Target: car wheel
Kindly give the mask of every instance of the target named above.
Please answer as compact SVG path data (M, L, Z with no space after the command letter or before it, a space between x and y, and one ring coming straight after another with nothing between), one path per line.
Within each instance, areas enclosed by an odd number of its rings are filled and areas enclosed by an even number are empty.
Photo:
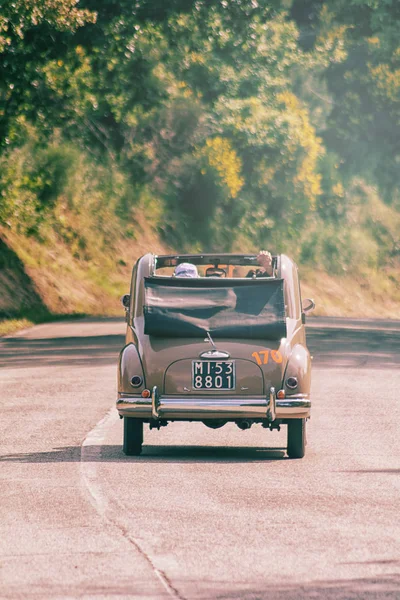
M306 438L306 419L293 419L288 422L287 455L291 458L303 458L305 454Z
M139 419L134 418L124 417L123 451L125 455L129 456L133 456L140 455L142 450L143 436L143 421Z

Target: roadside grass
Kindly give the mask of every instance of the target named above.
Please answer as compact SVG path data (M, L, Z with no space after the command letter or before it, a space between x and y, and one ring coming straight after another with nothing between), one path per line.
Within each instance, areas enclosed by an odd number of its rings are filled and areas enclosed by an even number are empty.
M300 267L302 298L312 297L317 305L313 313L316 316L330 316L360 318L400 319L400 283L398 275L398 269L387 269L381 272L374 270L367 271L362 274L335 276L319 271Z
M40 323L87 316L117 316L123 318L123 311L120 302L121 296L129 291L132 268L138 257L148 252L161 253L174 252L161 242L156 229L146 216L145 206L139 205L131 216L136 232L135 236L126 236L126 228L114 222L112 226L114 238L106 244L101 235L96 240L89 228L94 226L80 216L81 237L91 241L81 249L68 243L56 230L48 226L42 238L38 239L8 228L0 227L0 237L20 262L20 272L11 264L0 272L0 337ZM331 316L361 318L400 319L400 264L394 263L389 267L380 270L375 268L366 269L361 273L344 273L339 275L299 264L302 293L303 298L310 297L316 302L315 316Z
M160 254L178 251L194 251L199 242L194 231L191 235L184 213L172 217L164 200L153 197L149 189L135 186L112 160L100 165L87 155L55 136L39 157L47 165L52 165L50 181L52 194L44 204L40 191L26 186L27 173L36 172L32 152L37 140L34 136L21 153L18 149L7 160L12 175L16 158L20 159L18 177L11 178L2 201L9 214L0 224L0 335L42 322L81 315L124 316L119 298L129 291L132 268L138 257L149 252ZM400 251L398 244L400 233L400 217L398 211L384 203L373 188L356 181L349 190L348 218L341 228L312 214L302 235L287 238L277 226L261 246L275 251L287 253L299 263L303 298L312 297L316 303L315 315L400 319ZM246 229L233 235L231 249L240 252L255 252L255 237ZM173 241L173 248L162 242L162 236ZM210 247L201 251L214 251L218 249Z
M114 221L113 227L114 239L107 245L99 235L97 240L91 240L90 249L86 248L80 251L69 244L52 229L47 227L41 240L5 227L0 227L0 237L17 259L0 272L0 337L40 323L86 316L117 316L123 319L124 315L120 300L122 295L129 292L132 267L140 256L150 251L157 253L167 253L168 249L161 242L153 227L139 209L134 219L141 232L137 239L125 236L122 227L118 228ZM88 224L83 220L86 225L79 224L89 238ZM27 282L30 284L31 296L27 290ZM18 269L14 267L14 262L19 263Z
M26 316L22 315L11 317L6 317L0 318L0 337L2 337L16 333L22 330L30 328L40 324L61 321L82 319L90 315L84 313L64 314L55 314L43 312L38 312L34 317L30 310L28 311ZM105 315L97 315L101 317Z
M24 329L29 328L35 325L35 323L27 319L22 318L20 319L0 319L0 337L3 337L7 335L13 334L19 331Z
M313 316L323 316L386 319L400 319L400 284L395 274L374 272L360 276L332 276L325 273L300 267L302 295L303 299L309 297L314 299L316 306ZM123 311L118 298L129 289L131 264L119 275L118 285L109 285L107 302L102 303L104 310L88 310L84 312L56 313L41 311L28 311L24 314L15 315L8 318L0 318L0 337L16 333L21 330L43 323L82 318L86 316L120 316L123 320Z

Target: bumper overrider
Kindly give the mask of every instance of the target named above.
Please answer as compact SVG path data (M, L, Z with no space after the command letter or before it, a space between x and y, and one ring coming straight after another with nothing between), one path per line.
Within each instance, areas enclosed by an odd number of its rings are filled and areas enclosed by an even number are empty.
M149 420L189 420L224 419L228 420L245 419L260 419L272 422L277 419L307 418L310 416L311 402L309 396L304 394L299 394L280 399L276 398L275 388L271 387L269 394L265 397L214 397L210 396L202 397L161 397L156 386L152 390L151 399L120 393L117 402L117 409L120 416L132 417Z

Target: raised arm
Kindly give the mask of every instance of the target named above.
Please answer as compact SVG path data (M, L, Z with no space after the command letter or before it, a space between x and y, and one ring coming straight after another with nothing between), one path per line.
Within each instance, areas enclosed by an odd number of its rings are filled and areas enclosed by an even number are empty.
M262 270L264 270L265 274L269 276L272 276L273 272L272 260L272 256L270 252L268 251L260 251L257 257L257 261L260 266Z

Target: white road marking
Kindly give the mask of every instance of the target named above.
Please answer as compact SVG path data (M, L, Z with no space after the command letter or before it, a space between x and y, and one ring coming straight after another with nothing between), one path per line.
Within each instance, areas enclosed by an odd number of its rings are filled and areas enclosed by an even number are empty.
M144 558L149 564L155 574L171 598L178 600L186 600L170 583L166 574L157 568L152 559L143 549L138 542L127 529L122 519L111 508L110 503L107 497L104 493L98 476L97 467L97 463L101 458L101 447L107 432L115 425L119 418L118 414L114 406L107 413L88 434L82 444L81 451L81 461L80 463L82 482L88 493L89 500L101 517L116 528L119 534L123 536Z

